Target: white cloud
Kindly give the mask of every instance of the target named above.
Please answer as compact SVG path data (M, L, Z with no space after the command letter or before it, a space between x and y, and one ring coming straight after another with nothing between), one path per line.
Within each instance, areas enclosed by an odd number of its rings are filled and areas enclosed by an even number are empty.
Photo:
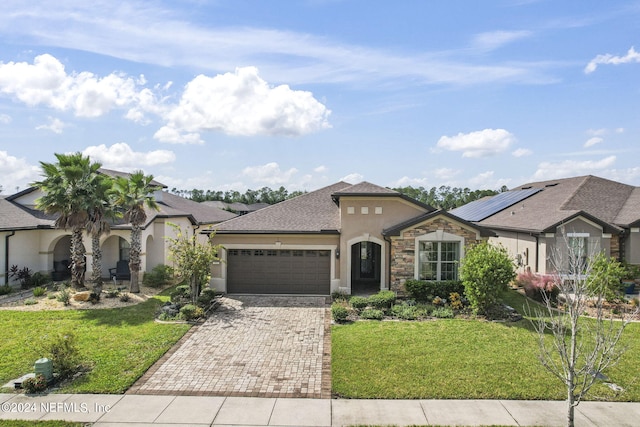
M314 172L319 173L324 173L328 171L328 169L325 165L321 165L313 169Z
M237 68L235 72L211 77L200 75L187 84L178 105L174 106L164 117L168 123L163 132L158 132L155 137L163 141L176 142L177 139L171 131L181 135L184 132L195 134L204 131L219 131L231 135L275 135L298 136L330 127L328 119L330 111L309 92L290 89L287 85L272 87L258 75L258 70L254 67Z
M6 114L0 114L0 123L3 124L9 124L12 120L11 116L10 116Z
M256 183L260 183L262 185L272 186L279 185L277 186L288 184L292 178L298 171L296 168L291 168L286 171L282 171L278 163L274 162L271 162L264 165L247 167L242 170L242 175L247 177Z
M590 138L584 143L584 147L586 148L591 147L595 145L603 142L604 140L603 138L598 136L593 136L595 137Z
M59 119L58 118L48 117L48 121L49 120L48 124L40 125L35 128L38 130L47 130L57 134L61 134L67 125Z
M363 175L359 173L352 173L340 178L340 181L346 182L352 184L356 184L361 182L364 181L364 175Z
M533 152L532 150L524 148L518 148L512 152L512 155L515 157L522 157L531 155Z
M452 151L463 151L462 156L474 158L495 155L508 149L511 144L516 140L513 134L503 129L485 129L481 131L477 131L466 134L460 133L454 137L442 136L437 143L437 147Z
M429 184L429 180L426 178L413 178L405 176L391 183L389 186L393 188L404 187L410 186L413 187L424 187L426 188Z
M474 46L482 50L495 50L505 45L521 39L530 37L533 34L529 31L494 31L490 32L478 33L474 38L473 43Z
M94 161L98 161L106 168L111 168L124 171L132 171L147 166L166 165L174 162L176 158L175 154L171 151L165 150L158 150L147 152L135 152L127 143L116 143L109 147L103 144L96 146L89 146L82 153L88 156Z
M539 164L537 169L533 176L534 180L543 180L561 178L584 175L600 173L612 167L616 160L616 156L608 156L608 157L595 161L590 160L582 161L568 160L560 162L543 162Z
M589 74L595 71L598 65L616 65L628 63L640 63L640 53L635 51L634 47L631 47L627 52L626 56L616 56L609 54L604 54L598 55L589 62L585 68L584 71L585 74Z
M125 75L112 73L104 77L99 77L89 72L84 72L67 74L64 66L58 59L48 54L44 54L35 57L33 64L22 62L0 63L0 93L12 96L18 100L30 106L44 105L51 108L62 111L72 110L77 117L96 117L104 115L113 109L127 106L136 103L138 97L137 86L139 82Z
M0 151L0 184L3 188L2 194L12 194L20 190L27 188L29 184L40 179L40 168L29 164L25 159L20 159L10 155L5 151Z
M459 170L448 168L438 168L433 171L433 174L437 180L450 180L454 178L455 176L459 175L461 171Z
M498 190L503 186L507 186L511 181L510 179L498 178L494 178L495 171L485 171L487 172L480 173L473 177L468 180L470 188L475 189L489 189Z
M154 138L160 141L168 143L181 144L203 144L204 142L201 138L199 133L196 132L192 133L187 132L183 133L172 127L168 126L163 126L154 134Z

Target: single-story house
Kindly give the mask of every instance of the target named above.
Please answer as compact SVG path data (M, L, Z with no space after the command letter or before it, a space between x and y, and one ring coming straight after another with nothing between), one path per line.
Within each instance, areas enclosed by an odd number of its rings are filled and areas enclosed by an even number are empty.
M520 269L544 274L552 271L551 254L557 250L562 251L569 246L578 244L590 251L604 251L606 255L631 264L640 264L640 188L595 176L588 175L563 179L557 179L524 184L503 193L472 202L451 211L455 215L469 222L492 230L497 235L489 239L505 246L518 263Z
M0 242L0 284L9 283L9 268L14 265L20 268L27 267L33 272L51 274L57 278L64 278L69 276L68 268L70 256L70 244L71 230L57 229L53 226L55 218L35 208L36 201L42 194L37 188L33 187L4 198L0 198ZM168 264L168 243L165 236L174 234L168 223L173 223L192 233L237 216L230 212L201 204L161 190L154 194L160 210L147 210L147 223L143 226L142 243L142 272L149 271L158 264ZM102 277L109 278L109 268L114 268L119 260L129 260L130 225L120 222L112 225L110 234L101 237L102 261ZM85 235L84 244L87 251L87 277L90 277L92 265L91 238ZM104 169L99 172L114 176L125 176L125 173ZM160 182L151 183L166 189Z
M445 280L458 278L458 266L466 246L485 240L494 234L488 229L422 203L393 190L365 182L354 185L344 182L334 184L223 222L214 227L213 243L222 245L221 261L213 266L212 286L220 292L270 294L306 294L327 295L333 292L354 293L362 289L389 289L403 293L403 283L409 279Z

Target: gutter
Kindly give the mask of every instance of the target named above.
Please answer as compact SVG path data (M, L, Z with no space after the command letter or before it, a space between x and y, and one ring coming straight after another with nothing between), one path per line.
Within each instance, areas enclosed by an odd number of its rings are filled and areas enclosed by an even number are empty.
M5 285L9 283L9 238L15 235L15 230L11 230L11 234L7 234L5 237Z

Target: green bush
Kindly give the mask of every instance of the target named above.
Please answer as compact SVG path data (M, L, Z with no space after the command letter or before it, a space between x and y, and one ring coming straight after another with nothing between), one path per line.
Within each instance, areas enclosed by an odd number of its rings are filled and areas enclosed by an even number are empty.
M348 299L348 295L342 292L338 291L334 291L331 295L332 301L347 301Z
M40 272L35 272L31 277L30 281L30 285L33 286L40 287L50 282L51 280L49 276Z
M190 286L188 285L179 285L177 286L176 286L175 290L170 293L170 298L172 302L179 302L182 300L190 300L191 298L191 293Z
M389 310L396 300L396 296L395 292L388 290L384 290L372 295L368 298L369 304L372 308L384 311L385 312Z
M60 380L70 377L79 370L81 362L79 351L75 335L70 331L54 335L45 339L44 350L48 355L52 363L54 372L57 372Z
M502 293L507 290L509 283L516 277L514 265L505 248L501 246L494 246L486 242L468 247L461 266L460 273L465 290L464 294L468 300L475 314L488 314L494 306L498 305Z
M29 298L24 301L25 306L26 305L34 305L38 303L38 301L32 298Z
M435 307L431 313L431 316L438 318L453 318L454 316L453 310L449 307Z
M39 393L44 392L47 388L47 382L45 377L41 374L37 374L36 376L27 378L22 382L22 388L26 391L24 392L28 394Z
M442 299L447 299L451 293L457 293L463 296L464 290L464 286L462 282L457 280L441 281L418 280L410 279L405 282L404 285L405 289L410 297L418 301L425 302L429 302L436 297L440 297Z
M46 293L46 289L42 287L38 286L33 289L33 295L34 297L38 297L42 296Z
M120 290L116 289L110 289L106 291L106 298L117 298L120 294Z
M9 284L5 284L5 285L0 286L0 295L5 295L10 294L13 290L13 289Z
M349 302L354 309L359 310L366 308L369 303L368 298L360 296L352 296L349 300Z
M184 320L189 321L197 319L204 315L203 309L192 304L187 304L180 308L180 317Z
M332 316L333 320L341 323L346 321L349 315L349 311L344 302L337 301L332 304L331 308Z
M215 290L210 288L206 288L201 291L201 293L199 297L198 296L197 302L198 306L205 308L208 308L211 304L211 303L214 299L216 294Z
M131 298L130 294L128 293L122 293L121 295L120 293L119 300L122 302L129 302Z
M395 304L391 309L391 314L396 317L400 319L407 320L415 320L419 318L424 317L428 314L425 306L419 306L403 303L401 304Z
M369 308L370 309L365 309L360 313L360 317L363 319L372 320L382 320L384 317L384 313L382 310Z
M57 301L58 301L64 304L62 305L68 306L70 302L71 298L71 293L68 288L64 287L59 292L57 296Z
M174 275L174 271L172 267L162 264L156 266L149 272L145 272L143 276L143 285L148 286L154 288L159 288L171 284Z

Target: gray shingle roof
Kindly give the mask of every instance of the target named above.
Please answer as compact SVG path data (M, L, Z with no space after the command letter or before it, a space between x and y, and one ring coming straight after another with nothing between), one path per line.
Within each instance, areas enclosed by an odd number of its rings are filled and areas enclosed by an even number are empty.
M275 233L279 232L288 233L294 232L303 233L336 232L340 227L340 217L339 208L332 198L335 193L353 186L344 182L337 183L296 197L221 223L216 228L218 233Z
M640 219L640 211L636 211L634 216L632 199L640 204L640 196L636 191L636 187L589 175L577 177L529 183L516 187L512 191L540 188L542 190L522 201L508 207L477 223L488 227L524 230L535 232L541 232L571 218L580 213L584 213L604 223L615 225L624 225L619 221L623 215L625 221L634 222L630 219Z
M198 224L212 224L222 222L238 216L236 214L214 207L190 200L167 192L162 192L162 201L158 202L160 208L160 212L155 212L155 216L182 216L189 215L193 217Z

